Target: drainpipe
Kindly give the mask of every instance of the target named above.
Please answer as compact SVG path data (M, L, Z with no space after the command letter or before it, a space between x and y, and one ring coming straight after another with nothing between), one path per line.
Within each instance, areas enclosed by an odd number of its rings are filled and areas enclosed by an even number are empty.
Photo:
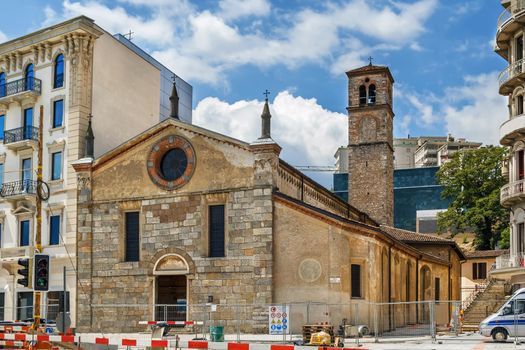
M419 262L420 258L419 255L416 259L416 277L415 282L416 280L416 286L415 290L416 290L415 296L416 308L416 324L420 323L419 322L419 291L420 293L419 286Z
M392 275L392 247L391 244L388 248L388 329L391 330L392 328Z

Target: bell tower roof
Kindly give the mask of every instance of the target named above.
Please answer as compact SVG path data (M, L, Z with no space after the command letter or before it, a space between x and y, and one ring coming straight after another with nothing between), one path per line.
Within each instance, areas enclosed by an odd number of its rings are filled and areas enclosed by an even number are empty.
M367 74L369 74L385 72L387 73L391 82L394 83L394 80L392 75L388 67L387 66L383 66L373 65L369 64L358 68L347 71L346 74L349 78L352 77Z

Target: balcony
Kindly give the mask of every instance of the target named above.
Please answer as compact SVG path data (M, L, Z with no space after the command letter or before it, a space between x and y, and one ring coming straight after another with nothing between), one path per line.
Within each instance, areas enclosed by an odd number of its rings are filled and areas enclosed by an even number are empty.
M14 102L21 102L28 99L34 99L41 94L41 80L36 78L31 78L29 79L23 78L13 81L9 82L3 85L0 85L0 104L8 104Z
M30 148L36 148L38 142L39 136L39 129L33 126L27 126L4 131L4 144L8 149L15 150Z
M496 38L496 44L495 51L507 60L508 58L508 52L509 42L512 40L514 32L519 29L525 22L525 0L512 0L511 5L502 12L498 18Z
M504 122L500 127L500 143L505 146L511 146L519 139L525 137L525 114L521 114L510 119Z
M20 181L8 182L1 185L0 192L0 197L4 198L11 201L16 201L24 199L28 200L36 198L37 188L38 182L33 180L18 180Z
M523 74L525 71L525 59L521 59L516 61L511 64L504 70L500 73L498 77L499 83L499 93L503 95L507 95L511 93L518 86L522 84L525 80L525 75Z
M507 254L496 257L496 267L490 272L491 276L499 278L510 278L515 275L521 274L525 274L525 252L521 252L516 254Z
M17 247L1 248L0 251L0 261L4 263L8 261L15 261L15 262L20 258L27 257L31 256L33 251L34 251L34 247L32 246L25 246L21 247Z
M519 180L510 183L506 185L501 188L500 197L500 201L502 206L506 207L510 207L515 204L521 201L525 200L524 186L525 180Z

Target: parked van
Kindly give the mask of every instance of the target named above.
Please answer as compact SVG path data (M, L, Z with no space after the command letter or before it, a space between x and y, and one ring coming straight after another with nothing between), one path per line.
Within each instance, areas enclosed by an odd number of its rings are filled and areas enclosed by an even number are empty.
M503 305L496 313L491 315L482 321L479 326L480 332L484 336L489 337L491 336L494 340L503 342L509 337L514 337L516 334L521 337L525 336L525 287L516 291Z

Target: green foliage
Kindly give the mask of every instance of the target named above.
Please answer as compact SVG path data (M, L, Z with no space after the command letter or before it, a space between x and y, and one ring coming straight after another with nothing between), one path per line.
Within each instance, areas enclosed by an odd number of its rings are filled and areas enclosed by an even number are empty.
M451 229L452 233L471 231L475 233L474 244L478 250L492 249L500 239L502 231L508 227L509 218L508 211L500 205L500 188L508 182L501 174L501 166L507 150L501 147L486 146L478 149L458 152L454 154L450 161L444 164L437 173L438 182L444 187L442 194L443 198L450 198L452 202L447 210L438 215L438 229L443 232Z
M501 238L499 242L499 249L509 249L510 247L510 228L508 227L504 228L501 233Z

